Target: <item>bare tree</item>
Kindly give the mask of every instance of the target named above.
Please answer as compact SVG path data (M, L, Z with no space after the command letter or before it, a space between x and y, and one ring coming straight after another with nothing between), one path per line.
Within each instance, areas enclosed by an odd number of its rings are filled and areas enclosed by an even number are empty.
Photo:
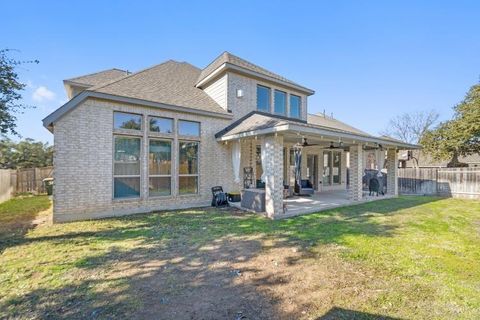
M411 114L407 113L402 114L395 117L390 120L387 128L381 132L381 134L398 139L407 143L417 144L426 132L434 126L439 118L439 114L434 110L428 111L419 111Z

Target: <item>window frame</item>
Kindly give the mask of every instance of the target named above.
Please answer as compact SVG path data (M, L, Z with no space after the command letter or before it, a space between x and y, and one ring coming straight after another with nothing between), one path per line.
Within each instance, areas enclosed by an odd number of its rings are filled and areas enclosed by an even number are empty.
M287 113L287 92L278 89L274 89L274 98L273 109L273 113L279 115L284 115L284 117ZM284 103L283 107L284 111L282 112L278 112L276 106L277 108L277 93L285 95L284 96Z
M178 196L195 196L200 194L200 142L199 140L177 139L177 166L176 175L178 183L176 189ZM181 159L180 155L181 147L180 148L181 143L197 143L197 167L196 174L180 174L180 163ZM197 184L195 193L180 193L180 177L196 177Z
M272 89L269 87L259 84L257 84L256 89L256 110L262 112L271 112L272 102L272 96L271 98ZM259 108L259 98L258 89L260 88L267 89L268 93L268 98L267 100L268 104L266 107L266 109L263 109Z
M325 162L325 158L323 158L322 171L322 184L325 185L329 186L340 185L342 184L342 158L344 153L342 151L338 150L323 150L322 156L323 155L324 156L327 152L328 156L328 160L329 164L328 166L329 170L328 180L328 184L325 184L323 179L324 177ZM338 178L338 182L334 182L334 175L333 171L334 153L338 153L340 157L339 162Z
M177 119L176 132L178 137L179 137L182 139L187 139L185 140L192 139L199 139L201 136L201 122L197 121L182 119ZM198 136L194 135L190 135L182 134L180 132L180 123L182 122L187 122L194 123L198 124Z
M129 135L114 133L113 138L113 143L112 147L113 151L112 164L112 198L114 201L137 200L141 199L143 195L142 188L143 183L142 174L143 145L143 141L142 136L136 135ZM117 161L115 160L116 144L116 138L123 138L138 139L140 143L139 144L139 158L138 162L139 168L139 175L123 175L115 174L115 165ZM139 192L138 196L115 197L115 178L139 178Z
M290 105L289 112L289 116L293 118L301 118L302 110L301 111L302 105L302 100L301 96L296 95L294 94L290 94L289 101L289 107ZM292 98L298 98L299 103L298 108L298 115L293 115L292 112Z
M173 194L173 179L175 167L174 166L174 140L172 139L159 138L153 137L148 137L148 146L147 169L147 176L146 181L148 181L148 198L162 198L171 197ZM170 175L164 174L150 174L150 143L152 141L162 141L170 143ZM150 190L150 178L167 178L168 176L170 179L170 194L166 195L151 195Z
M118 110L114 110L113 113L113 122L112 120L113 127L113 131L120 132L126 132L129 134L142 134L144 130L143 118L144 116L143 114L131 112L127 112ZM137 116L141 117L140 118L140 129L117 128L116 129L115 122L115 115L117 114L127 114Z
M151 135L166 135L170 136L175 134L175 121L173 118L167 117L157 116L149 115L147 120L148 130L148 134ZM171 123L171 131L170 133L166 132L152 131L151 128L150 122L152 118L155 118L169 120Z

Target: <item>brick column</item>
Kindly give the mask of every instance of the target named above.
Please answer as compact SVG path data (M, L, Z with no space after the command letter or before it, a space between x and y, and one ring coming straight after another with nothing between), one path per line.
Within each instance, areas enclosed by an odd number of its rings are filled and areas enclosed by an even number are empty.
M354 145L350 147L350 167L349 174L350 172L349 190L348 194L350 200L356 201L360 201L363 196L362 184L363 170L364 172L363 150L362 145Z
M271 218L283 214L283 136L276 136L278 137L273 136L265 136L262 140L262 148L265 148L266 152L265 175L266 211L267 217Z
M398 154L397 150L393 149L388 149L387 152L387 194L395 196L398 196Z

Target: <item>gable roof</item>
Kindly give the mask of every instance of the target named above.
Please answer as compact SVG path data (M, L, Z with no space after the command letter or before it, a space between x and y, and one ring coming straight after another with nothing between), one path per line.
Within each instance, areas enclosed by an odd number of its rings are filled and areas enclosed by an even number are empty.
M109 69L85 75L64 80L64 82L69 83L73 83L79 85L88 87L100 85L106 83L123 78L130 74L129 72L124 70L113 68L114 69Z
M299 84L279 75L241 58L230 53L225 51L218 57L206 67L201 72L196 83L196 86L201 86L200 84L209 76L224 65L230 66L234 66L266 77L272 80L276 81L299 88L304 91L310 94L314 94L314 91L305 87L304 87Z
M199 68L185 62L179 62L170 60L165 62L121 78L108 83L99 85L88 89L88 90L106 94L150 101L160 103L219 113L229 113L224 109L202 90L194 86L196 81L201 71Z

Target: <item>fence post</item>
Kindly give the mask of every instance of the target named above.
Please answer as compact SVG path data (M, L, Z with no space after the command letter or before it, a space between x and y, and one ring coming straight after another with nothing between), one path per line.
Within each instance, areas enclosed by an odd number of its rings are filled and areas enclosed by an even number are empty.
M435 190L436 190L435 194L438 196L439 195L438 186L438 180L439 172L439 168L436 168L435 186Z

